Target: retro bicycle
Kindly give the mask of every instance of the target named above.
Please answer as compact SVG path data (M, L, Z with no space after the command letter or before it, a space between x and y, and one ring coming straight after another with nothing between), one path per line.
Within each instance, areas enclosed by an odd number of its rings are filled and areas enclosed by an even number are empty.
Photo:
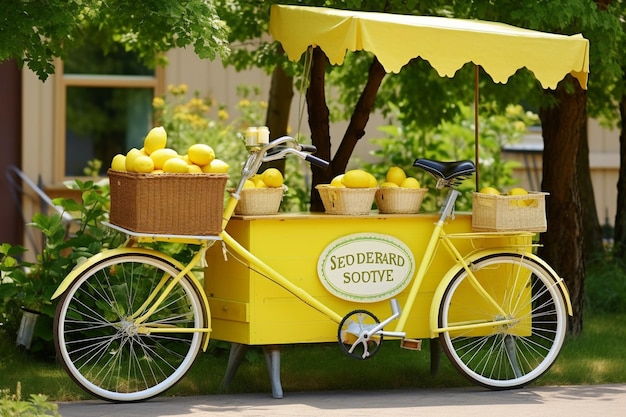
M401 340L401 344L415 347L417 337L438 338L452 364L474 383L492 389L511 389L529 384L547 371L556 360L566 335L566 319L571 307L565 283L549 265L533 253L533 232L475 232L459 226L468 218L455 213L456 185L476 171L472 161L444 162L418 158L414 164L436 178L436 188L449 190L439 215L339 216L311 213L290 218L274 215L252 218L233 215L245 182L257 172L261 164L291 155L325 167L326 163L313 155L315 148L300 144L289 136L251 147L238 184L224 208L222 232L215 236L156 235L132 232L111 224L129 236L125 246L96 254L70 273L53 296L60 297L54 327L54 341L58 356L71 378L88 393L111 402L138 401L157 396L178 382L190 368L200 350L207 348L210 336L235 343L264 344L337 340L343 352L357 359L368 359L381 350L384 340ZM361 295L347 293L328 280L320 282L325 260L337 270L360 257L378 258L387 272L397 266L405 267L403 282L381 293ZM196 244L199 248L189 263L184 265L164 253L145 247L141 243L162 241ZM297 255L267 256L263 248L283 239L288 246L299 237ZM344 281L373 281L362 272L342 272ZM207 260L203 284L192 271ZM428 234L417 231L423 223L429 225ZM255 227L255 244L246 226ZM250 298L255 291L260 294L256 303Z

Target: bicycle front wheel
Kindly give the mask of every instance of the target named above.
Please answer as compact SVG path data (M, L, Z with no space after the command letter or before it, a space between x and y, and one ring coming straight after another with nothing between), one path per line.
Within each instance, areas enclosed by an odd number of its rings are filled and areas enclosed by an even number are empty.
M203 303L189 277L185 276L175 285L155 311L142 324L136 321L149 307L179 272L175 266L157 256L141 253L126 253L100 261L89 268L72 283L59 302L54 323L55 346L58 357L72 379L87 392L99 398L116 402L144 400L156 396L171 387L182 378L191 366L200 348L203 333L177 330L204 327Z
M509 389L523 386L537 379L549 369L555 361L562 346L566 331L566 308L563 296L552 274L536 261L521 254L513 253L503 253L486 256L471 264L472 275L462 268L453 279L445 291L439 311L440 339L443 349L458 371L475 383L493 389Z

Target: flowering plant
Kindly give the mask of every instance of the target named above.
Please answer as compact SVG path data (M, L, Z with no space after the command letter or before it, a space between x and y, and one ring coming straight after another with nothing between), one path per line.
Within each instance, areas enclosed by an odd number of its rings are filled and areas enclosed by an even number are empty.
M239 179L239 172L248 155L242 135L248 127L262 125L267 109L267 103L259 99L260 89L256 87L241 86L237 87L238 102L232 116L226 106L216 104L211 97L202 98L197 91L189 99L187 84L169 85L167 95L153 98L154 124L164 126L168 136L168 146L181 153L185 153L189 146L198 143L203 143L212 147L217 158L226 162L229 166L229 186L233 186ZM301 165L293 158L287 158L285 168L285 180L288 190L281 205L281 211L306 210L308 203L308 197Z

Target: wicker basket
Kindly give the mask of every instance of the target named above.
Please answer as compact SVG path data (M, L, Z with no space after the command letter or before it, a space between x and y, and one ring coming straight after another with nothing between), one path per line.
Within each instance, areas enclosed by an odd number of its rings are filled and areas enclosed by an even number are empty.
M111 223L135 232L176 235L218 235L221 231L225 188L228 178L228 174L176 174L172 173L152 174L142 174L109 170L111 208L110 213Z
M327 184L316 185L316 189L319 191L326 213L331 214L356 215L365 215L371 212L372 206L377 188L347 188L333 187Z
M513 196L503 195L494 195L474 192L473 197L472 220L472 228L476 231L513 231L515 230L537 232L543 232L547 230L547 223L545 209L545 197L549 193L541 192L531 192L527 195L517 195Z
M235 214L242 215L266 215L275 214L278 212L286 187L282 186L283 187L267 188L248 188L241 191L241 197L235 209Z
M377 205L380 213L389 214L401 214L399 213L409 214L418 213L420 209L423 200L428 190L427 188L416 188L384 187L377 190L375 196Z

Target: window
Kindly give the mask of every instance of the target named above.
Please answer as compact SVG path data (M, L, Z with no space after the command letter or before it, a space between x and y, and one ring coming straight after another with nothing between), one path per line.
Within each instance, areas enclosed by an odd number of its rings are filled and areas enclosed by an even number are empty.
M164 90L164 71L161 67L155 70L144 67L132 53L125 52L122 46L106 54L93 43L87 43L70 51L66 60L57 66L57 74L63 74L57 77L57 108L55 138L56 180L82 176L89 160L97 159L103 162L99 174L104 176L114 154L125 153L133 147L142 147L143 138L152 125L152 100L154 96L162 94Z

